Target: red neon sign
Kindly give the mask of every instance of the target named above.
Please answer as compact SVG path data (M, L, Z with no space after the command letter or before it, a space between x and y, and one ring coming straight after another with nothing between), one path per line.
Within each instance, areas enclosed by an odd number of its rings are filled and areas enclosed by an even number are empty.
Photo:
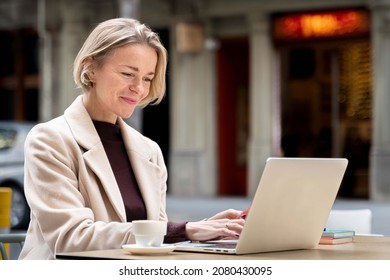
M342 11L325 12L302 14L288 15L276 17L273 22L273 35L275 40L283 40L306 39L330 37L359 36L369 34L369 16L367 11L363 10L344 10Z

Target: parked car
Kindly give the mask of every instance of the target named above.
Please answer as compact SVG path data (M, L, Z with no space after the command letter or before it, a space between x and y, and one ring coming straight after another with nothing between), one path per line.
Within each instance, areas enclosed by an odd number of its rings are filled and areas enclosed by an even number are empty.
M30 209L26 201L24 190L24 144L27 134L35 123L23 123L8 121L0 121L0 187L8 187L12 188L11 224L11 229L26 229L30 219Z

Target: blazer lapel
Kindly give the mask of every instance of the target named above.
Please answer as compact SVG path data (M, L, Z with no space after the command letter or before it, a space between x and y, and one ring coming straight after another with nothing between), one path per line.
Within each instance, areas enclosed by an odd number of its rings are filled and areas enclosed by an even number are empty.
M105 152L103 145L100 143L84 153L83 157L84 157L86 164L97 176L101 182L104 189L106 193L108 198L116 212L122 222L126 222L126 217L124 205L122 197L114 175L112 169Z
M82 101L82 96L78 96L71 106L66 110L64 114L67 121L73 134L73 136L80 146L86 150L83 155L87 166L94 172L101 182L104 189L112 205L121 221L126 223L126 215L122 197L110 164L99 136L88 113L85 108Z

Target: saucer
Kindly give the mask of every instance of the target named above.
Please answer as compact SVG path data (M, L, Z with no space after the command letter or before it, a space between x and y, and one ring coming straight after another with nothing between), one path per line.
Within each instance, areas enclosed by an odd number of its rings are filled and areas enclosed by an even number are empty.
M134 254L144 255L149 254L166 254L173 251L176 247L173 245L168 244L164 244L159 247L150 247L140 246L136 244L125 244L121 247L128 252Z

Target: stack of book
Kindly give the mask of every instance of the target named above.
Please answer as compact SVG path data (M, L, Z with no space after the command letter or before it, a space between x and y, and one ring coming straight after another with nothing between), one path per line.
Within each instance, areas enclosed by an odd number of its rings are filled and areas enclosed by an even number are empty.
M337 230L325 229L322 234L319 244L340 244L349 243L353 241L353 238L355 234L355 232L351 230Z

